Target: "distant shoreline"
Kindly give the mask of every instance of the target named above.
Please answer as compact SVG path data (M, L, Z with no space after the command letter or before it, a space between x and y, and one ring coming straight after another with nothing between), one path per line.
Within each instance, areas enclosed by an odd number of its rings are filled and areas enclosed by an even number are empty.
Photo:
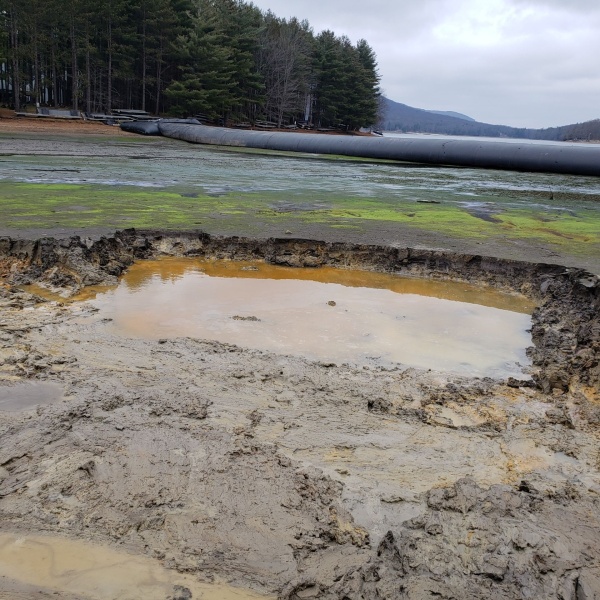
M71 135L87 134L132 137L138 137L137 134L123 131L118 125L108 125L97 121L77 120L69 120L49 117L39 118L16 117L14 112L7 109L0 109L0 133L31 133ZM310 133L324 135L361 136L372 136L367 132L320 131L312 129L293 129L273 128L266 131L275 132L290 132L302 134ZM265 131L259 128L251 128L257 131Z
M392 136L396 135L401 136L405 135L410 136L432 136L462 139L466 138L471 139L491 139L501 141L508 140L520 142L553 143L565 144L564 143L600 144L600 140L583 140L579 139L567 140L547 140L523 138L516 138L504 136L479 136L438 133L422 132L405 132L397 130L382 130L383 135Z

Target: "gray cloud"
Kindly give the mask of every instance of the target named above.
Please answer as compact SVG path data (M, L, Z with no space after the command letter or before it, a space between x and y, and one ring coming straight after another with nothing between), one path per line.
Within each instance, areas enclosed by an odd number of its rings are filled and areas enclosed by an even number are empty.
M588 14L592 12L596 12L600 13L600 4L595 0L511 0L511 3L517 6L527 6L537 8L547 8L559 12L565 12L569 13L578 12L582 12Z
M377 53L382 79L382 88L388 97L413 106L463 112L479 120L517 126L544 127L600 118L600 69L597 64L600 53L600 2L596 0L478 0L374 0L368 3L362 0L254 0L254 4L283 17L307 18L316 32L328 28L355 41L364 36Z

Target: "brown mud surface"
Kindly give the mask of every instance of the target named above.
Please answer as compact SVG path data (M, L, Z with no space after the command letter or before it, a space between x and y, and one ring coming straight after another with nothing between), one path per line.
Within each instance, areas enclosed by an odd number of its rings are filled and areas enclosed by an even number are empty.
M446 598L551 598L573 600L600 598L600 396L600 279L580 269L426 250L287 239L258 240L129 230L95 241L76 238L29 240L0 238L0 384L3 396L30 384L22 410L0 410L0 598L104 598L77 570L96 581L114 552L133 554L137 565L156 560L158 598L258 598L348 600ZM17 287L34 283L67 297L90 285L112 285L132 262L161 256L195 256L233 260L260 260L284 266L355 268L435 279L462 281L527 295L535 303L532 330L533 381L468 377L402 365L364 368L316 361L188 337L137 339L118 335L90 303L46 301ZM75 573L35 569L35 560L76 554L77 543L93 544L99 565L75 565ZM32 564L9 570L15 546L39 549L22 553ZM143 591L120 590L113 598L145 598Z
M0 109L0 132L13 133L25 133L30 132L42 135L56 133L63 135L79 135L83 134L102 135L118 135L136 138L139 134L122 131L118 125L107 125L100 122L75 119L73 120L48 117L38 117L34 116L28 117L16 116L13 110L5 109ZM270 131L294 132L300 134L308 133L326 135L371 136L371 133L331 131L323 131L299 129L292 130L288 129L269 128Z

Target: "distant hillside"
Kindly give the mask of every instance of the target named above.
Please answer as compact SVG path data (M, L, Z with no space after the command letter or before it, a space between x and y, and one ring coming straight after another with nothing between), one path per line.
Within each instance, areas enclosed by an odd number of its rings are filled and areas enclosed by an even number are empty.
M473 118L458 112L450 111L427 110L427 112L442 115L453 117L469 121L476 121Z
M390 131L445 134L454 135L497 137L507 137L556 141L575 140L600 140L600 119L577 124L566 125L559 127L540 129L517 128L501 125L496 125L478 122L467 117L458 113L439 111L427 111L396 102L384 97L383 102L384 113L380 125L383 130Z

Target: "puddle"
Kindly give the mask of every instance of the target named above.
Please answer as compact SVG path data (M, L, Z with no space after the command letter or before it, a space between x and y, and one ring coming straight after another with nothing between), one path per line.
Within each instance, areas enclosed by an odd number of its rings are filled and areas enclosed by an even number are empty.
M98 296L94 302L103 318L110 318L114 327L124 335L154 339L186 336L235 344L243 347L296 355L335 363L380 364L400 363L404 365L454 372L472 376L523 377L522 366L529 365L524 349L532 343L529 335L531 303L523 298L459 283L409 279L387 274L333 269L295 269L256 263L183 259L165 259L140 262L132 267L115 290Z
M52 383L25 382L14 385L4 386L0 386L0 411L11 412L16 412L31 409L37 406L50 404L61 399L63 395L63 390L59 385Z
M82 301L94 299L98 294L112 290L115 286L103 285L86 286L76 295L66 297L39 284L34 283L19 286L19 289L31 294L38 296L44 300L69 304L78 301Z
M61 538L41 536L19 536L15 534L0 534L0 576L22 584L42 587L60 593L66 593L92 600L164 600L173 594L175 585L186 587L192 592L192 598L206 600L260 600L268 597L225 584L213 584L201 583L191 576L164 569L158 561L145 557L132 555L101 546Z

